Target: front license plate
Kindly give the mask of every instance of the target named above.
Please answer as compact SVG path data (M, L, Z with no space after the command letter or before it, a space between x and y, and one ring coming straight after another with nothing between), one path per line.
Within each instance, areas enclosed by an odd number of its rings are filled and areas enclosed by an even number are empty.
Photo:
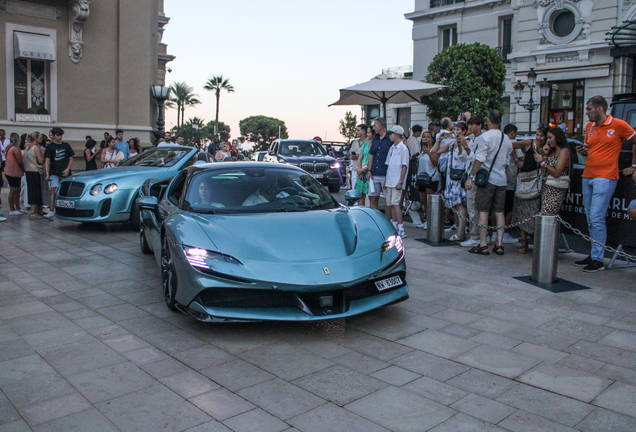
M56 200L56 207L63 208L75 209L75 201L67 200Z
M324 174L312 174L313 177L319 179L319 178L323 178L324 176Z
M391 288L402 285L402 281L400 276L395 276L390 278L375 282L376 287L379 291L383 291L388 289Z

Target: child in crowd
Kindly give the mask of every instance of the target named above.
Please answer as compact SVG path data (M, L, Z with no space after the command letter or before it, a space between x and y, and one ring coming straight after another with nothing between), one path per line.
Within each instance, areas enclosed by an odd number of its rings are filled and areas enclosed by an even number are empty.
M410 158L408 147L403 143L405 139L403 126L395 125L387 131L393 144L390 149L386 160L387 170L385 184L384 183L385 191L386 205L390 210L392 222L397 232L402 238L406 237L403 225L403 219L400 204L402 192L405 186Z

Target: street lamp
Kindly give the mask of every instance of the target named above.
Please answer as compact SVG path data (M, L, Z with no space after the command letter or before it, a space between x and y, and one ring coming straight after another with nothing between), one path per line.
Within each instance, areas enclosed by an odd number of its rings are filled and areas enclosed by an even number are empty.
M525 86L518 80L514 87L515 91L515 99L517 100L517 104L529 111L529 133L532 133L532 117L533 111L540 107L540 102L535 102L533 98L533 92L536 85L536 81L537 75L533 68L530 68L530 71L527 75L527 83L530 90L530 100L526 103L521 103L523 92ZM541 97L546 97L549 95L550 85L545 77L539 84Z
M165 126L164 115L164 106L165 102L169 97L171 91L170 87L159 85L151 85L152 96L156 99L158 107L157 131L155 134L157 138L163 137L165 131L164 126Z

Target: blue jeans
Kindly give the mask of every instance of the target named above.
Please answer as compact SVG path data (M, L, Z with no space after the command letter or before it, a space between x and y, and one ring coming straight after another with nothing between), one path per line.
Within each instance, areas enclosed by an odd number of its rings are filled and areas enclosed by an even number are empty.
M582 178L582 187L584 206L591 238L605 245L607 234L606 224L605 220L608 207L617 185L618 180L613 180L602 178ZM604 261L604 251L602 247L592 244L591 253L592 260Z

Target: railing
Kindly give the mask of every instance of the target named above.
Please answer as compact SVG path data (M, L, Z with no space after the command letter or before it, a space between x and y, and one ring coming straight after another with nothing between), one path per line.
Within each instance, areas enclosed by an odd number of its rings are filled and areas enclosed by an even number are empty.
M512 44L508 46L500 46L495 48L499 55L501 55L504 59L505 64L510 62L510 60L508 60L508 54L512 53L513 49L513 48Z
M464 0L430 0L430 8L434 8L439 7L451 5L459 3L464 3Z

